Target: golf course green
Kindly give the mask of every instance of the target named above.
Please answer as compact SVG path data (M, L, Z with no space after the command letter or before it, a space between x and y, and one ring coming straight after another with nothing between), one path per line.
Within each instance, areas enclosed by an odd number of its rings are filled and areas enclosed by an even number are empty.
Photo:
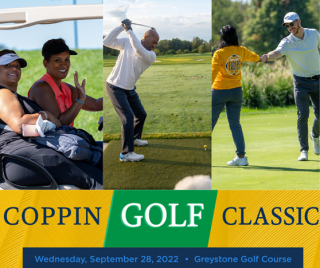
M320 190L320 175L319 171L320 163L320 157L313 152L311 139L309 139L309 161L296 161L300 154L300 148L297 135L296 124L297 118L295 107L289 108L280 108L262 112L244 112L241 116L241 124L243 129L249 166L242 167L232 166L228 166L227 162L233 159L235 155L235 148L225 113L222 113L216 126L212 134L212 181L213 189L222 189L243 190L247 189L258 190ZM309 129L310 133L314 116L310 108Z

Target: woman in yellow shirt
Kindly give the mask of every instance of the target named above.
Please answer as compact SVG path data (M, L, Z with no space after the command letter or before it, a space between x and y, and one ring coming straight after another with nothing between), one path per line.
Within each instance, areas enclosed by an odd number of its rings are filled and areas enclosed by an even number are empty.
M244 61L256 62L261 61L260 57L246 48L239 45L238 38L235 26L227 25L220 30L221 36L219 45L213 56L212 63L212 129L214 128L218 120L220 114L224 107L225 107L230 129L231 130L236 149L237 156L233 160L228 162L227 165L243 166L247 166L248 162L245 156L245 144L242 130L240 122L240 115L242 104L241 70Z

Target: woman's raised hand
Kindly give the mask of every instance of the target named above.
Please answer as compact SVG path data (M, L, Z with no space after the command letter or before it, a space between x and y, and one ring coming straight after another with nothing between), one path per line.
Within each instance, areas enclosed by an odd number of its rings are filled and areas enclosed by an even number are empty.
M78 73L79 72L75 71L74 78L75 87L76 87L78 94L78 100L84 102L85 102L86 96L85 89L85 85L86 81L85 78L82 82L82 83L81 87L78 81Z

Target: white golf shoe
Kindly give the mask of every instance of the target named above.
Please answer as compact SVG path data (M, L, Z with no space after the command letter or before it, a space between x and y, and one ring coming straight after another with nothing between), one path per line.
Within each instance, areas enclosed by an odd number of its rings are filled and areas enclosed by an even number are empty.
M247 160L247 157L240 158L237 156L231 161L227 162L227 165L238 166L248 166L249 164Z
M141 140L139 139L135 139L134 142L134 146L144 146L148 144L148 141Z
M313 150L316 155L319 155L320 153L320 144L319 137L317 138L313 138L312 133L311 131L310 136L310 137L313 142Z
M307 161L308 159L308 151L301 151L301 155L299 156L298 161Z
M140 155L133 152L128 152L130 153L124 154L120 153L120 161L125 162L129 161L134 162L139 161L143 159L144 159L144 155Z

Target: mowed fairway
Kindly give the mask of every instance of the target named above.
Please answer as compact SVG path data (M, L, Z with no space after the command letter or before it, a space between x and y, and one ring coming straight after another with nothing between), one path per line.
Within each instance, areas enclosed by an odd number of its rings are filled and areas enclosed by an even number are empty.
M144 147L136 147L135 152L139 154L144 154L145 159L139 162L119 162L119 154L121 146L121 141L111 141L104 152L104 189L173 189L177 182L186 176L191 176L201 174L210 175L211 163L210 157L211 153L210 138L196 139L150 139L148 145ZM203 147L204 144L208 146L206 151Z
M148 134L163 133L182 133L209 132L211 123L211 99L210 95L211 73L210 63L204 64L198 64L199 57L207 61L208 56L196 56L192 60L193 64L190 63L190 57L188 53L185 57L187 64L182 63L184 58L182 56L175 58L174 55L156 57L160 63L155 63L146 70L139 79L136 85L141 101L148 115L145 124L144 133ZM118 117L105 91L104 112L104 117L106 121L104 129L104 133L109 134L116 134L121 133L121 125ZM113 67L104 67L104 80L110 73ZM162 61L175 62L175 59L179 64L161 64Z
M249 166L245 167L241 167L227 166L227 162L233 159L235 155L235 148L225 114L222 114L212 134L212 175L213 189L230 189L241 190L246 189L271 190L281 189L285 190L306 189L320 189L320 176L319 169L320 160L319 156L315 155L312 149L312 142L309 137L309 161L296 161L300 154L300 148L297 135L296 125L297 117L296 112L289 112L285 113L275 114L242 115L241 119L246 145L246 151L248 158ZM314 116L311 109L309 121L309 132L310 132Z

